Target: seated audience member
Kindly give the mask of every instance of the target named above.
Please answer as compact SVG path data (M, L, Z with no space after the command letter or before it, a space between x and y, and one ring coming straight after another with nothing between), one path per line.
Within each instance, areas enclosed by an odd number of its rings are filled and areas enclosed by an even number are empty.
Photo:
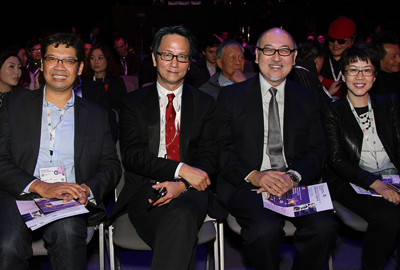
M339 100L330 104L331 108L327 109L323 121L327 142L328 166L323 179L328 182L332 198L359 215L368 222L368 227L363 240L362 269L382 269L385 259L396 241L400 227L400 195L388 187L383 181L383 175L397 174L400 163L399 149L400 145L400 105L396 95L380 96L369 93L376 77L376 70L379 65L379 58L374 49L367 44L356 44L342 52L342 75L348 89L347 94ZM351 183L368 190L373 189L383 197L379 197L359 194L352 188Z
M94 45L89 53L82 75L82 77L91 78L95 81L99 81L103 83L109 97L112 109L119 110L121 107L121 99L123 95L127 93L126 87L124 81L119 75L120 70L117 63L116 63L110 50L107 45L99 44Z
M38 89L40 85L39 81L41 62L41 41L38 39L34 39L36 40L32 40L28 41L26 50L27 54L29 57L26 67L33 75L34 77L34 85L33 87L29 87L29 89L33 90Z
M211 76L217 72L217 60L216 53L217 49L221 42L215 35L210 35L205 38L201 47L202 53L203 56L197 61L191 65L189 70L185 78L185 82L193 86L198 88L209 80Z
M319 75L321 70L324 60L323 54L321 48L318 43L311 41L307 41L309 42L304 42L298 45L297 50L296 64L288 76L289 79L305 87L315 90L320 97L321 101L328 102L332 101L332 96L334 96L341 86L339 81L332 83L329 89L326 89L322 84L323 77Z
M219 94L217 107L218 123L218 159L217 168L219 172L217 187L217 195L226 205L241 227L241 236L243 240L245 252L255 270L279 269L280 258L279 249L284 240L285 233L283 228L286 219L292 222L297 229L292 239L297 250L292 269L322 270L325 261L336 240L336 224L330 210L292 218L286 217L264 207L261 192L266 191L271 194L280 197L299 185L307 186L318 182L326 163L325 141L320 116L320 108L318 98L314 91L286 79L295 62L297 52L295 41L289 33L280 28L273 28L261 34L257 43L256 62L259 66L260 73L246 81L222 88Z
M136 53L130 53L128 49L129 45L126 38L121 36L118 36L114 38L114 47L118 55L118 57L116 60L120 67L121 71L119 75L134 75L138 77L141 64L141 57Z
M206 215L208 196L206 189L210 184L209 175L214 172L216 161L216 144L217 130L216 107L214 99L196 88L184 83L184 78L195 50L195 37L182 26L160 28L154 38L152 60L158 71L157 82L127 94L123 99L120 122L120 137L122 158L125 169L125 185L110 216L111 221L122 212L127 211L130 220L140 236L154 251L150 269L155 270L195 270L195 259L197 235ZM156 199L160 188L166 188L166 196ZM171 66L175 67L175 72L170 73Z
M19 83L17 84L23 88L24 88L32 90L35 90L35 79L33 73L26 68L27 63L28 59L27 57L26 48L24 48L20 46L14 45L12 45L8 47L10 50L14 50L17 54L18 57L21 62L21 70L22 74Z
M344 50L354 44L355 39L356 35L356 29L355 24L350 18L341 17L332 22L329 28L328 33L328 47L329 49L327 54L322 68L320 74L324 78L323 84L328 90L333 82L341 81L342 76L341 69L341 55ZM346 90L346 89L342 81L341 84L343 87L336 93L336 96L341 97Z
M21 63L18 57L16 52L10 50L8 51L2 51L0 54L0 106L1 108L3 99L6 95L24 90L25 89L17 85L21 77L22 72L21 69Z
M400 97L400 53L399 40L397 36L393 33L386 31L382 31L375 35L373 45L378 51L380 59L380 70L377 71L376 81L372 87L371 92L374 93L384 95L388 94L392 92L396 94Z
M45 82L44 87L35 91L25 91L6 96L0 111L0 166L2 170L0 177L0 203L2 207L0 214L0 269L27 269L29 264L27 260L32 256L32 240L42 237L49 256L51 269L86 269L87 262L86 249L86 238L87 226L97 224L106 214L102 199L104 195L113 190L121 176L121 167L110 132L106 111L99 106L74 95L72 88L77 76L81 73L83 67L84 51L82 44L75 35L61 33L48 36L42 43L42 70ZM35 231L28 229L20 214L16 205L16 200L31 199L40 197L60 199L66 201L77 200L87 207L90 213L61 219L53 222ZM43 170L53 169L63 167L66 174L66 181L54 182L43 176Z
M247 79L243 72L244 68L245 61L243 53L244 49L243 49L242 45L235 41L231 40L227 40L220 44L217 50L217 65L221 71L214 74L209 80L209 81L201 86L200 89L205 92L217 99L219 93L221 88L225 86L230 85L244 81Z

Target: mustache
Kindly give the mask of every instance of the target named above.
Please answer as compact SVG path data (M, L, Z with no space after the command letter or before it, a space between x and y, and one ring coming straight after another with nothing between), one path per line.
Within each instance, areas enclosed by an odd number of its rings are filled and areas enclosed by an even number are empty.
M278 67L282 68L285 67L285 64L281 62L273 61L268 63L268 67L269 67L273 68L278 66Z

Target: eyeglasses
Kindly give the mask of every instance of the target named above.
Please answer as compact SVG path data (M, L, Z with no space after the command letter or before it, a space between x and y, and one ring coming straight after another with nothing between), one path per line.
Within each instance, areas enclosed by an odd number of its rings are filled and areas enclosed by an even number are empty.
M371 68L359 70L360 69L352 69L354 68L345 70L348 75L351 76L356 76L361 72L364 76L369 77L374 75L375 71L374 69L369 69Z
M40 53L41 52L41 48L37 49L32 49L29 51L37 53L38 51Z
M159 56L160 54L160 58L165 61L172 61L175 56L177 60L177 61L182 63L186 63L189 62L190 58L190 56L186 54L183 54L175 55L171 53L167 52L156 52Z
M345 44L348 39L335 39L331 37L328 37L328 41L332 43L336 43L334 42L337 41L337 43L341 45Z
M77 60L72 58L66 59L60 59L53 57L44 57L46 63L53 65L57 65L60 60L64 66L73 66L79 61Z
M267 56L274 56L277 51L280 56L288 56L295 51L296 51L296 49L292 49L286 48L276 49L269 47L265 47L263 48L257 47L258 50L262 51L263 54Z

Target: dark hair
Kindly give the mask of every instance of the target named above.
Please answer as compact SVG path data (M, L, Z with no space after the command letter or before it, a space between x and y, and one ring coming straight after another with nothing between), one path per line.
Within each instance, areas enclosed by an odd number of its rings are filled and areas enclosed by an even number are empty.
M122 39L125 45L127 42L127 38L124 37L120 35L118 35L114 37L113 40L114 43L119 40Z
M30 52L31 48L35 46L36 45L41 44L41 39L31 39L33 40L29 40L27 43L26 48L27 52Z
M303 42L298 45L297 49L298 53L296 59L296 63L300 65L307 63L314 62L315 59L323 55L322 50L319 44L313 41L306 41L308 42Z
M189 30L184 27L180 26L173 26L171 27L164 27L157 31L154 37L152 47L153 52L156 53L161 43L162 39L165 35L172 35L174 34L182 36L188 39L190 47L190 58L193 58L193 56L196 50L196 42L197 42L195 37Z
M203 39L201 47L201 50L205 52L207 47L218 47L221 43L220 39L217 38L214 34L210 34Z
M17 54L14 50L5 50L1 52L0 53L0 68L2 67L5 62L9 57L13 57L14 56L18 58L20 60Z
M350 65L351 63L355 63L359 61L364 61L368 63L372 64L376 72L379 70L380 66L380 62L378 54L374 47L369 44L363 43L357 43L349 47L344 50L341 56L342 65L341 70L343 75L344 74L346 69L346 66Z
M109 77L115 77L119 76L120 72L120 68L115 60L113 55L111 51L108 46L104 44L98 43L93 46L90 51L87 58L85 58L85 63L84 68L82 73L82 77L91 78L94 76L94 71L91 67L90 63L90 59L94 50L99 49L102 51L107 62L106 72L106 76Z
M83 61L85 54L83 43L79 38L79 37L74 34L68 33L58 33L47 36L42 42L41 54L42 58L44 58L47 52L47 50L50 45L54 45L57 48L60 44L64 45L68 48L69 47L71 47L75 49L76 55L78 62L78 66L82 60Z
M372 42L372 44L375 48L379 54L380 60L384 59L387 53L387 52L384 47L384 44L390 44L397 45L399 44L399 40L396 35L396 34L389 31L380 31L374 38Z

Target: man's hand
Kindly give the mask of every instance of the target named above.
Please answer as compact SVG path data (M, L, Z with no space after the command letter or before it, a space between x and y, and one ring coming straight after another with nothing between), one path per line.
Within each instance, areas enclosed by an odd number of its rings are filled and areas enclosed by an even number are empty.
M189 166L190 165L184 164L181 167L178 175L184 179L192 186L196 189L200 191L204 191L207 187L207 186L211 184L210 180L207 173L197 168Z
M283 172L269 170L267 171L255 171L249 175L248 180L255 186L260 187L257 192L258 193L265 191L273 195L281 197L294 187L290 180L290 176Z
M39 180L35 180L29 188L29 192L39 194L41 197L50 199L54 198L61 199L65 202L67 202L73 199L76 199L86 206L87 202L87 191L85 187L78 185L80 184L59 182L55 183L47 183Z
M341 81L336 81L332 83L329 88L328 91L331 96L334 96L336 94L343 84L343 82Z
M186 187L184 183L180 181L176 182L173 182L167 181L151 186L155 189L160 189L163 187L165 187L167 191L167 194L163 197L154 202L153 206L160 206L168 204L170 201L178 196L186 190ZM148 203L152 204L153 202L150 198Z
M398 205L400 202L400 194L399 194L386 186L386 184L380 180L376 180L373 184L370 185L370 188L374 189L378 194L382 195L383 198L396 205Z
M236 70L231 76L229 79L234 82L237 83L242 82L246 80L246 78L242 71L238 70Z

